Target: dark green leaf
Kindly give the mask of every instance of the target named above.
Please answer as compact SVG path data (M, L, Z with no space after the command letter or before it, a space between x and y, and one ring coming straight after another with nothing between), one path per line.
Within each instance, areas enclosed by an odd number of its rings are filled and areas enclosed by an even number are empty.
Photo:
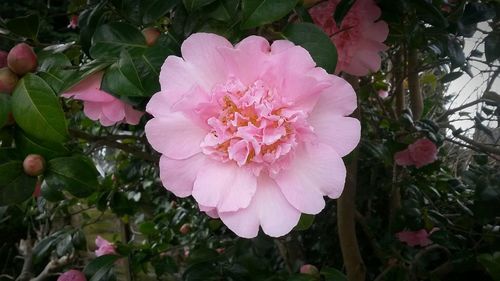
M238 10L239 1L229 0L217 0L215 6L214 10L209 13L208 16L219 21L229 21L235 18L235 16Z
M500 56L500 34L496 33L490 33L485 39L485 53L486 61L490 63L499 58Z
M98 173L94 165L90 159L82 156L73 156L71 157L66 157L56 158L48 161L48 173L45 179L48 185L58 188L66 190L73 195L77 197L87 197L95 191L98 185L97 177Z
M451 72L442 77L441 80L442 83L447 83L453 81L457 79L463 75L463 72Z
M449 40L448 38L447 49L448 55L450 58L452 65L452 69L464 65L465 61L465 55L463 51L462 47L458 41L459 40L453 39L455 38L450 38Z
M0 206L14 204L23 202L31 196L34 190L36 182L36 178L27 175L23 172L22 161L11 161L1 164L0 165Z
M33 249L33 253L36 258L40 258L43 257L48 254L49 249L53 247L59 240L61 238L57 235L53 234L51 235L46 237L37 243Z
M306 230L313 224L315 216L313 215L306 214L302 214L299 221L297 225L294 229L299 231Z
M248 29L256 27L273 22L282 18L288 14L295 7L299 0L243 0L242 3L243 16L243 20L241 28Z
M65 198L64 195L59 187L57 186L48 185L46 181L43 181L41 187L41 196L47 200L53 202L57 202L62 200Z
M332 268L322 268L321 273L325 278L325 281L347 281L347 277L340 271L336 269Z
M318 66L324 68L328 73L333 73L335 69L337 60L337 52L335 47L330 39L323 31L313 24L309 23L290 24L283 32L283 36L287 39L307 49Z
M59 157L63 156L68 155L69 151L60 143L50 143L37 140L32 137L27 135L20 130L18 130L15 135L16 145L17 148L23 157L27 156L29 154L39 154L43 156L47 161L55 157Z
M59 242L56 247L56 252L58 256L62 256L69 253L73 250L72 239L72 237L70 233L66 233Z
M134 54L143 52L145 48L147 48L144 36L135 26L122 22L114 22L116 23L111 23L100 26L95 32L92 38L92 46L90 49L90 55L94 58L118 58L122 50L127 50L131 53Z
M441 28L445 28L448 26L448 22L439 9L431 2L419 0L410 0L410 1L416 9L420 17L426 22L437 27Z
M462 17L460 21L465 25L469 25L474 24L491 19L495 17L495 9L491 6L487 4L483 3L469 2L465 7Z
M496 281L500 281L500 252L496 252L492 254L482 254L477 257L478 261L484 266L492 278Z
M356 1L354 0L341 0L336 7L334 12L333 17L337 25L340 26L343 19L347 14L353 5Z
M180 3L180 0L149 0L151 1L146 1L145 0L146 4L143 10L143 17L142 19L144 24L147 24L153 22L159 18L163 16L170 10Z
M71 77L75 71L71 69L72 66L70 61L64 54L60 53L56 53L52 54L46 54L43 56L39 56L39 70L38 75L44 79L52 88L56 93L59 93L69 77Z
M61 105L57 97L47 83L41 78L33 74L28 73L19 81L12 95L12 111L17 124L28 134L38 139L56 143L64 142L68 136L66 121Z
M183 3L187 11L191 12L199 9L210 4L216 0L182 0Z
M78 25L80 29L80 42L83 51L87 54L89 54L89 50L91 46L91 41L93 34L94 36L95 31L99 24L103 21L104 7L107 1L100 1L97 5L93 7L83 11L79 16L79 20Z
M91 75L96 73L102 70L112 64L112 61L106 60L102 60L98 59L91 62L81 67L79 71L74 72L64 81L64 85L61 88L61 92L70 89L70 88Z
M4 126L7 122L9 114L11 111L11 97L8 95L0 93L0 128Z
M107 273L113 266L116 261L122 257L115 255L105 255L96 258L89 263L87 265L84 269L83 271L85 275L89 277L89 276L93 277L89 280L91 281L97 281L101 280L101 278L107 274Z
M102 83L102 89L107 92L121 96L146 96L138 71L135 66L129 53L125 50L123 50L119 60L113 64L106 70Z
M17 34L34 40L37 36L39 28L39 19L38 15L32 14L34 15L29 15L21 17L14 18L7 21L5 26L12 32Z

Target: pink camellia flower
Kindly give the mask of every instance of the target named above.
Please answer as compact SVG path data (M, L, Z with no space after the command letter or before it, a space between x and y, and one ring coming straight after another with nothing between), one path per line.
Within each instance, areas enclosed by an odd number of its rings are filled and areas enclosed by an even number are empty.
M76 29L78 26L78 19L79 19L78 15L72 15L70 18L69 24L68 24L67 28L74 29Z
M336 70L336 74L342 71L355 76L364 76L379 70L381 65L381 60L379 52L387 50L387 46L382 43L386 40L389 32L387 23L383 21L376 21L381 16L381 9L375 4L374 0L357 0L343 19L340 26L337 26L332 16L340 0L329 0L315 6L309 10L313 21L324 30L326 34L330 36L337 49L338 55L338 60Z
M145 109L154 116L145 126L147 139L154 149L162 154L160 161L160 176L164 186L179 197L193 196L203 211L214 217L219 216L225 225L239 236L249 238L257 236L260 225L266 234L274 237L285 235L297 224L301 213L318 214L325 206L324 196L338 199L343 189L346 172L342 158L355 148L360 139L360 125L357 119L347 117L357 106L355 92L346 81L319 68L305 49L289 41L279 40L270 45L266 39L258 36L247 37L235 46L223 37L214 34L196 33L185 40L181 47L182 57L168 56L160 73L161 92L154 94Z
M99 120L103 126L110 126L122 122L134 125L138 124L143 112L137 111L130 105L111 95L100 89L103 73L104 72L97 72L71 88L61 95L66 98L72 98L83 101L84 105L84 112L87 117L93 120Z
M68 271L67 271L58 277L57 281L87 281L86 277L85 276L81 271L75 270L70 270Z
M403 231L396 233L396 236L400 241L405 243L412 247L419 246L424 247L429 245L433 243L432 242L429 238L430 235L434 232L440 229L438 228L433 228L430 232L426 232L428 231L424 229L421 229L417 231Z
M95 254L97 257L105 255L109 255L116 254L116 247L111 243L105 239L100 236L97 236L95 242L97 249L95 250Z
M435 144L431 141L426 138L422 138L409 145L407 149L397 152L394 157L396 164L403 166L409 166L414 165L418 168L429 164L434 162L437 158L437 148Z
M387 90L379 90L378 92L378 96L382 99L384 99L388 98L389 94Z

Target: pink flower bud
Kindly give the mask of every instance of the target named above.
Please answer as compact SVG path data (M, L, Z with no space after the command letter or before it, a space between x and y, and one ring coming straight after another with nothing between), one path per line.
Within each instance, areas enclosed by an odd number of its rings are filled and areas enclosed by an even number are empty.
M100 236L97 236L95 242L97 248L95 251L95 253L97 257L105 255L109 255L116 254L116 249L115 245L111 243L105 239Z
M77 270L70 270L68 271L67 271L58 277L57 281L87 281L87 280L84 274L81 272Z
M7 58L8 52L2 51L0 49L0 68L6 67L7 65Z
M71 29L76 29L78 26L78 15L72 15L70 19L69 23L67 27Z
M38 176L40 175L44 172L45 168L45 162L44 158L40 155L36 154L30 154L24 159L23 163L23 167L24 171L27 175L34 176Z
M388 97L389 95L387 91L385 90L379 90L378 92L378 96L382 99L384 99Z
M23 75L29 72L35 71L37 67L37 57L32 48L32 47L25 43L19 43L11 49L8 55L7 59L8 67L15 73L19 75Z
M300 273L309 275L313 275L315 276L319 275L319 271L318 268L313 265L309 264L305 264L300 267Z
M4 93L9 94L13 91L18 81L18 79L17 75L8 68L4 67L5 68L0 68L0 93Z
M160 32L158 29L151 27L149 27L142 30L142 32L146 40L146 43L149 47L150 46L154 45L161 33Z
M189 233L191 229L191 226L188 224L183 224L180 228L179 230L181 234L185 235Z

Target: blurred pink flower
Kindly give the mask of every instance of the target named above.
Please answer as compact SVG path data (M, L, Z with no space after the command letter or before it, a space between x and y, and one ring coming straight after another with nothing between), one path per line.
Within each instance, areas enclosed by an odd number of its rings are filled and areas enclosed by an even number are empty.
M147 139L154 149L162 154L160 161L160 176L164 186L179 197L193 196L202 210L213 217L219 217L236 235L249 238L257 236L260 225L266 234L277 237L287 234L297 223L301 213L318 214L325 206L324 196L337 199L343 191L346 170L342 158L355 148L360 139L360 125L357 119L346 117L357 107L355 92L346 81L319 68L305 49L285 40L277 40L271 45L264 37L250 36L234 46L224 38L214 34L198 33L192 35L183 42L181 49L183 57L169 56L164 63L160 75L161 91L153 96L147 106L147 111L154 116L145 126Z
M336 74L342 71L355 76L364 76L379 70L381 65L381 59L379 53L386 50L387 46L383 44L387 37L389 32L388 24L383 21L377 21L381 14L380 9L373 0L357 0L343 19L339 28L336 24L332 16L340 0L330 0L312 7L309 11L314 22L322 28L328 36L330 36L337 49L338 55L338 60L336 70Z
M378 95L381 99L385 99L388 98L389 94L388 91L384 90L380 90L378 91Z
M405 243L412 247L419 246L424 247L429 245L433 243L432 242L429 238L430 235L434 232L440 229L438 228L433 228L430 232L426 232L428 231L424 229L421 229L417 231L403 231L396 233L396 236L400 241Z
M86 277L85 276L81 271L75 270L70 270L63 273L63 274L58 277L57 281L87 281Z
M116 247L111 243L105 239L100 236L97 236L95 242L97 249L95 250L95 254L98 258L100 256L107 255L116 254Z
M7 67L7 60L8 52L0 50L0 68Z
M70 18L70 19L69 23L67 27L71 29L76 29L78 26L78 17L79 19L78 15L72 15Z
M312 275L319 275L320 273L317 267L313 265L309 264L305 264L301 266L299 272L303 274Z
M143 112L137 111L130 105L111 95L100 89L103 75L103 72L98 72L85 79L65 92L60 96L67 98L72 98L83 101L84 107L84 112L87 117L93 120L98 120L104 126L110 126L122 122L134 125L138 124Z
M434 162L437 158L437 148L435 144L431 141L426 138L422 138L409 145L407 149L397 152L394 157L396 164L403 166L409 166L414 165L418 168L429 164Z

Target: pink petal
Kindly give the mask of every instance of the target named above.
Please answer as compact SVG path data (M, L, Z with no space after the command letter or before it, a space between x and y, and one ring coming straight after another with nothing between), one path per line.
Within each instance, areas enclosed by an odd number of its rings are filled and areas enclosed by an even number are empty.
M200 211L201 211L205 212L208 216L215 219L219 218L218 214L217 209L212 207L208 207L198 204Z
M219 212L224 212L235 211L248 206L256 190L256 179L249 169L237 167L234 163L222 163L218 161L207 161L204 169L200 170L196 178L193 189L193 196L198 203L204 206L211 207L216 207Z
M397 152L394 156L395 163L401 166L407 166L412 165L414 164L413 160L410 155L410 153L406 148L405 150Z
M191 195L196 176L205 163L205 159L204 155L200 153L183 160L179 160L173 159L163 156L160 159L160 177L165 188L173 193L178 197L186 197Z
M329 81L331 86L326 89L322 92L321 96L316 105L315 111L324 112L325 110L329 111L333 114L342 116L346 116L351 114L357 107L357 101L355 92L351 85L348 82L341 78L333 75L329 75Z
M112 101L116 98L109 94L101 90L100 90L102 78L105 73L101 71L91 75L80 82L62 94L61 96L68 98L73 97L77 99L85 101L100 102L108 102Z
M94 102L84 101L84 114L90 119L95 121L99 119L101 117L102 113L102 103L96 102Z
M95 240L95 244L97 247L101 247L109 244L109 242L105 239L98 235Z
M318 214L325 206L323 196L327 195L331 198L338 198L341 194L343 190L345 181L346 173L345 165L339 155L328 145L319 143L314 145L308 145L297 152L296 157L290 165L288 169L280 172L275 179L287 199L292 205L303 213L312 214Z
M154 118L148 121L145 127L145 130L148 141L155 150L170 158L177 159L185 159L201 151L200 144L206 135L206 131L198 127L181 113L177 112L160 118Z
M140 121L140 120L144 113L140 111L135 110L133 107L127 104L125 106L125 119L126 123L133 125L137 125Z
M320 105L315 107L315 108L308 120L310 125L313 126L315 134L318 136L320 142L327 144L333 148L341 158L342 157L350 153L359 143L361 132L361 126L359 120L349 117L344 117L336 116L322 106ZM321 100L317 103L321 105Z
M125 112L124 108L125 104L117 98L115 101L108 103L103 104L102 108L102 112L105 117L109 120L116 122L118 122L122 121L125 117Z
M379 21L369 25L369 27L366 31L366 37L378 42L384 42L387 37L389 33L389 28L387 23L383 21Z
M300 212L292 206L285 198L277 185L273 180L266 176L263 176L259 178L257 191L248 207L234 212L219 212L221 220L234 232L239 236L247 238L252 238L257 236L260 224L265 233L270 236L275 237L283 236L291 231L298 223L300 216Z

